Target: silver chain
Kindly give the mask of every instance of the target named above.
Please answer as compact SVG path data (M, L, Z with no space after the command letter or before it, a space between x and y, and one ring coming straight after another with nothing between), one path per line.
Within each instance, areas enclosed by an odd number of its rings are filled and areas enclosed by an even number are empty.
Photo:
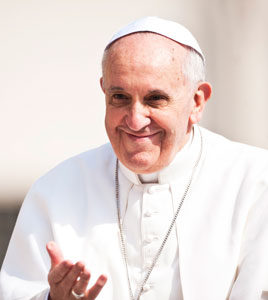
M192 171L191 175L189 179L185 190L178 207L175 213L170 225L162 242L148 270L140 284L138 289L137 295L138 296L134 297L131 286L129 273L128 262L128 258L126 248L126 241L125 243L123 224L121 216L119 188L119 181L118 174L119 166L118 159L116 160L115 177L115 188L117 212L118 223L122 254L125 265L127 276L129 290L130 300L139 300L142 293L143 289L151 274L157 262L168 239L173 228L179 213L192 183L194 176L202 155L203 147L203 139L201 131L199 127L198 127L200 135L200 150L199 154Z

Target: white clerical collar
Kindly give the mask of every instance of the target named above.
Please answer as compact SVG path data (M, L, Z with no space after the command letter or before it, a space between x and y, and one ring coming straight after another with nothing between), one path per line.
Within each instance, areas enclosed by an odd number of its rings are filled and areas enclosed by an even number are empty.
M169 183L175 180L179 177L184 176L190 172L191 172L195 162L198 154L200 150L200 133L198 129L195 125L188 141L185 145L176 155L172 162L168 166L164 168L160 171L155 173L147 174L140 175L136 174L127 168L119 161L119 167L121 172L134 184L139 185L145 183L157 183L162 184Z

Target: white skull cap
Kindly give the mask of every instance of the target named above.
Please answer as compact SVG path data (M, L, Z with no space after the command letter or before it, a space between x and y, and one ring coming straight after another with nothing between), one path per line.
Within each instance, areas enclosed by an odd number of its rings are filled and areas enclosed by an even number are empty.
M106 49L115 41L127 35L138 32L151 32L159 34L171 39L181 44L188 46L192 48L199 53L204 61L206 61L197 41L188 29L178 23L160 18L152 16L148 16L137 20L131 23L124 27L115 34L114 34L112 38L107 45Z

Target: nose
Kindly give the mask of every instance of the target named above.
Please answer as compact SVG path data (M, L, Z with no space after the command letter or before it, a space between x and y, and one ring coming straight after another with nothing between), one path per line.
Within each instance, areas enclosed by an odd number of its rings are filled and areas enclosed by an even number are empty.
M139 102L136 102L130 107L128 112L125 118L126 126L133 131L139 131L141 130L150 124L151 122L149 110L146 106Z

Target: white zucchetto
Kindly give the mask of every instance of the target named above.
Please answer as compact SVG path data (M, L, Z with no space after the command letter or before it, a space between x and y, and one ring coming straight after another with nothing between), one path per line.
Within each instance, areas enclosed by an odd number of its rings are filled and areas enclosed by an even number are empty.
M106 47L107 48L115 41L125 36L133 33L142 32L151 32L159 34L171 39L179 43L187 46L192 48L199 53L205 62L205 59L201 49L197 41L189 30L180 24L172 21L167 20L157 17L148 16L137 20L131 23L124 27L114 34L112 38L109 42Z

